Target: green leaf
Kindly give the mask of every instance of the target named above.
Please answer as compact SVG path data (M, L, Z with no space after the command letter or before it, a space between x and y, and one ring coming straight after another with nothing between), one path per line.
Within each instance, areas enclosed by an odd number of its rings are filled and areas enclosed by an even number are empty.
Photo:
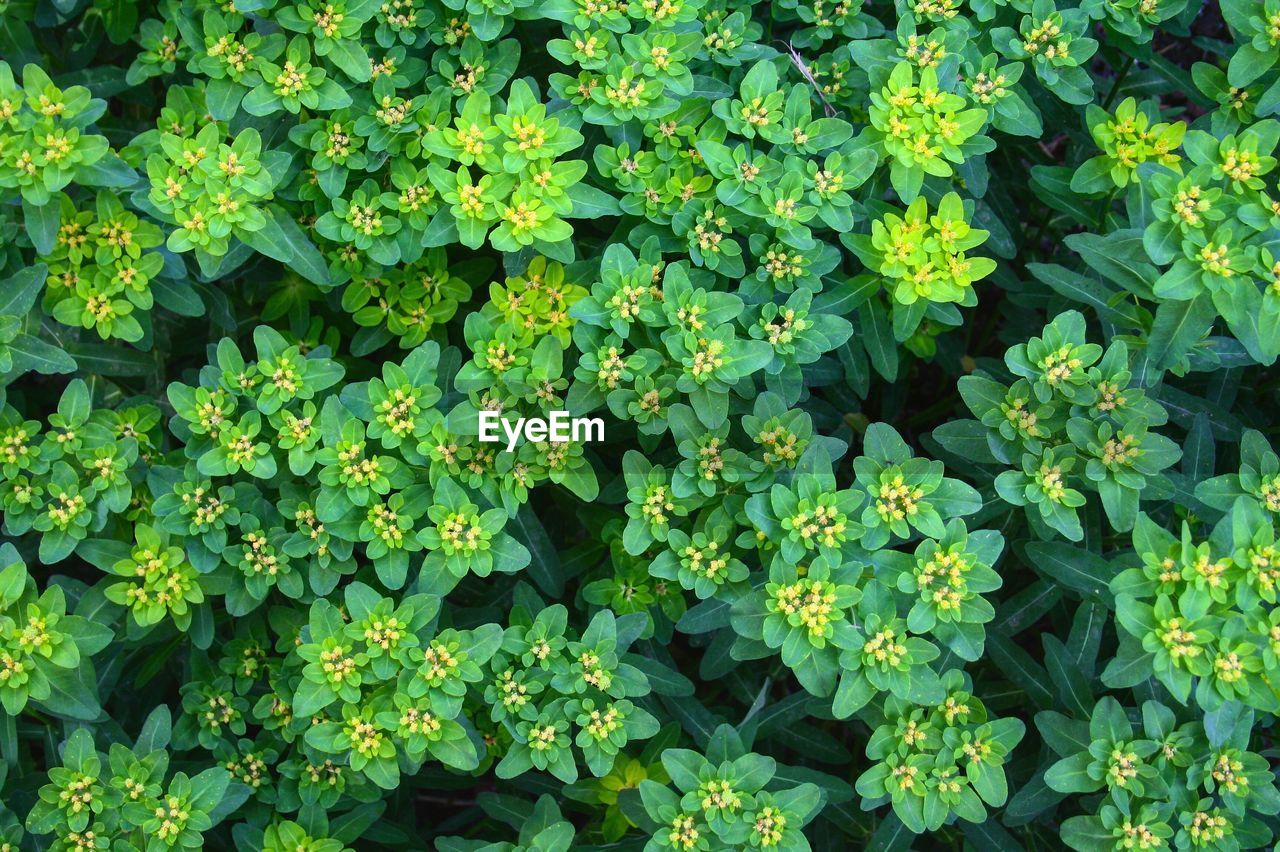
M1191 349L1209 330L1216 316L1211 300L1206 294L1189 301L1162 301L1156 311L1154 322L1147 341L1147 361L1158 371L1168 370L1189 353Z
M566 214L568 218L585 219L595 219L621 215L622 211L617 200L606 192L584 183L579 182L569 187L565 194L573 204L572 213Z
M1053 705L1053 697L1046 685L1049 680L1047 672L1034 661L1027 652L1000 634L989 634L987 648L990 655L1002 674L1022 689L1037 707L1048 707Z
M0 283L0 317L9 317L20 318L26 315L34 306L44 287L48 272L46 266L41 262L17 271Z
M1074 664L1065 645L1054 636L1048 635L1042 637L1045 653L1045 663L1062 706L1078 717L1087 717L1094 703L1093 694L1087 679Z
M298 225L282 208L273 207L261 230L252 232L237 229L236 235L248 245L257 251L282 263L308 280L323 287L329 284L328 267L319 251Z
M1004 823L1011 827L1025 825L1055 805L1064 798L1065 794L1058 793L1047 786L1044 779L1044 772L1038 771L1032 777L1029 782L1018 789L1009 801L1004 813Z
M888 381L896 380L898 369L898 346L892 334L892 326L887 312L879 300L874 299L865 303L858 309L863 345L875 370Z
M62 718L90 722L97 721L102 714L92 667L86 660L79 667L71 669L51 668L46 672L51 691L49 697L38 702L45 711Z
M162 278L151 281L151 289L157 304L182 316L196 317L204 315L206 308L196 289L187 282L177 282Z
M168 706L162 704L153 709L145 721L134 747L135 752L140 755L145 755L153 751L167 748L170 741L172 729L170 712Z
M1046 786L1059 793L1087 793L1103 788L1103 781L1091 778L1086 770L1094 759L1091 754L1086 751L1058 761L1049 767L1045 775Z
M1123 294L1110 289L1100 282L1070 271L1061 266L1033 263L1027 267L1034 277L1048 285L1058 294L1072 301L1092 308L1103 319L1128 327L1137 328L1141 326L1136 307L1124 299Z
M43 374L71 373L77 369L77 361L67 352L29 334L20 334L8 344L13 361L13 371L15 375L27 371L33 371Z
M42 205L35 205L25 198L21 201L24 225L33 247L39 255L45 256L52 254L56 243L58 230L60 225L60 205L55 202L49 202Z
M126 348L94 343L74 343L67 346L67 353L73 357L80 369L87 373L113 377L134 377L151 375L159 369L159 363L156 353L139 352Z
M1109 583L1118 571L1103 558L1086 550L1059 542L1033 542L1026 545L1027 562L1047 578L1077 592L1094 598L1109 605L1111 601Z
M560 596L564 587L564 578L558 553L552 545L547 533L537 515L527 505L522 507L509 522L512 535L532 556L527 569L534 582L553 600Z
M321 684L304 678L298 685L294 698L294 712L302 716L310 716L332 704L337 698L332 688L325 684Z
M896 813L890 812L884 816L876 830L871 837L866 848L870 852L904 852L911 849L915 839L915 835L902 821Z
M190 805L193 810L210 813L218 806L226 792L231 780L230 774L224 769L220 767L214 767L206 770L191 778L192 795L190 801Z

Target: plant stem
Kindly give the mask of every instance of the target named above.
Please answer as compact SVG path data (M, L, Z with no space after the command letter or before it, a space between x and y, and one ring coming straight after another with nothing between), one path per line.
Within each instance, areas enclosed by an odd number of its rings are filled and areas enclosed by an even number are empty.
M1107 214L1110 210L1119 192L1119 187L1112 188L1103 202L1097 218L1096 228L1100 233L1105 226Z
M1129 55L1117 75L1103 104L1105 110L1109 111L1114 100L1119 91L1120 86L1123 82L1135 62L1133 55Z

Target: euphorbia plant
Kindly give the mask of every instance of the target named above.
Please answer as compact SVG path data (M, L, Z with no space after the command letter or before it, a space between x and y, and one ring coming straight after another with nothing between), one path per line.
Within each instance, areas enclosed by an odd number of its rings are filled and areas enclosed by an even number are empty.
M0 14L0 251L0 849L440 849L452 852L882 848L1260 849L1280 831L1273 721L1280 712L1280 477L1274 361L1280 356L1279 6L1275 0L1191 4L1178 0L779 0L314 0L10 2ZM493 418L520 430L514 442L490 440Z

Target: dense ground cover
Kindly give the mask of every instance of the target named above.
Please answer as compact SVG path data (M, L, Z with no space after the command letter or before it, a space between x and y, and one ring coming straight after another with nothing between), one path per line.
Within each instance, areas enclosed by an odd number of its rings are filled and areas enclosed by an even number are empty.
M1082 0L808 0L0 0L0 849L506 850L1232 849L1272 847L1280 816L1274 724L1280 708L1280 456L1280 201L1275 197L1280 95L1280 6L1273 0ZM555 411L602 420L604 440L481 442L480 412L531 418Z

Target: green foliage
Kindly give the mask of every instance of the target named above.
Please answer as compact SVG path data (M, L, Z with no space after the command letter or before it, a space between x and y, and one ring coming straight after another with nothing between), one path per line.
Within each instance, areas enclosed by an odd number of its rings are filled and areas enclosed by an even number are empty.
M1275 720L1280 716L1280 374L1280 5L1274 0L770 0L102 0L0 1L0 850L570 850L1261 849L1280 837Z
M1063 824L1063 840L1073 849L1118 848L1128 837L1156 845L1174 843L1179 848L1249 848L1267 843L1271 833L1259 817L1274 815L1280 808L1280 796L1266 758L1249 751L1253 712L1237 708L1205 717L1205 724L1181 722L1174 710L1152 699L1143 704L1134 724L1125 708L1113 698L1102 698L1084 719L1070 719L1050 710L1035 717L1042 731L1056 729L1045 739L1060 758L1046 771L1044 781L1057 794L1107 792L1097 815L1072 817Z

